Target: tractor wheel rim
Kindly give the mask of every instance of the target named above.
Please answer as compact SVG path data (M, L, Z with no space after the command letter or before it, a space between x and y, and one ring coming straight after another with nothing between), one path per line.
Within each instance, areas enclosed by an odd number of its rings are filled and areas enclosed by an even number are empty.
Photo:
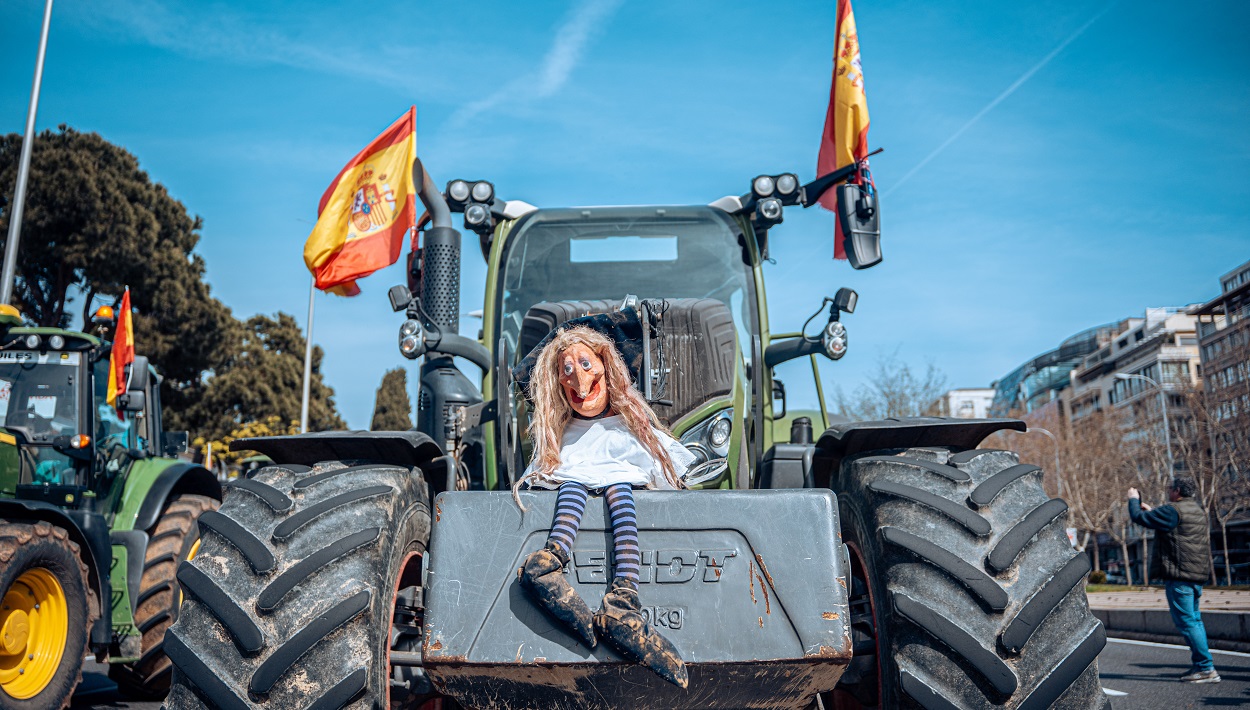
M41 693L53 679L60 665L68 639L68 600L57 578L46 568L32 568L22 573L5 593L0 608L0 686L7 695L16 699L29 699Z

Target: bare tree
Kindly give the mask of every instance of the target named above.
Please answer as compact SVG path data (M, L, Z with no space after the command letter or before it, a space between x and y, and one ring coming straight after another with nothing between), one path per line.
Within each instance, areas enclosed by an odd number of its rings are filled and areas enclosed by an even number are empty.
M849 395L837 387L834 394L835 406L840 413L854 421L878 420L893 417L921 416L927 412L932 404L947 391L947 381L944 375L930 362L923 373L914 373L909 365L899 359L897 350L888 355L879 357L874 370L866 382Z

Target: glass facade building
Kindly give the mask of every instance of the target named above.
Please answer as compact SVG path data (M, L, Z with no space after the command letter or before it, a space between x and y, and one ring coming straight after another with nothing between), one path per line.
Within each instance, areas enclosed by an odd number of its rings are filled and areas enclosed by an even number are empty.
M1071 372L1084 358L1112 340L1127 324L1121 321L1084 330L1066 339L1055 349L1037 356L1017 368L993 384L994 396L989 412L990 417L1004 417L1015 411L1031 412L1045 405L1057 397L1058 393L1069 386Z

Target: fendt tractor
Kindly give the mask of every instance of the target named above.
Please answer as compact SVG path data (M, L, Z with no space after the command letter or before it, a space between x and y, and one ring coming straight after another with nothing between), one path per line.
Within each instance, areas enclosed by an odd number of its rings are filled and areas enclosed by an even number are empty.
M1090 567L1063 532L1066 504L1043 493L1040 470L1007 451L976 448L993 431L1026 429L1020 420L920 418L811 426L816 413L785 412L785 388L773 368L800 357L842 358L857 294L845 288L825 299L802 333L771 333L762 272L770 234L788 208L812 205L826 190L837 189L850 264L861 269L881 261L876 194L846 179L863 168L854 166L803 185L793 173L755 177L749 192L705 205L542 209L498 198L490 182L452 180L441 193L418 161L414 174L425 210L420 251L409 258L409 283L390 289L391 306L405 314L397 345L408 359L422 357L416 432L319 432L234 442L275 461L232 487L220 510L201 516L202 550L177 572L187 598L164 646L176 669L167 708L270 708L407 707L444 708L1104 708L1096 664L1106 633L1088 609L1083 582ZM508 490L526 468L529 406L512 370L550 331L575 318L619 311L638 324L642 362L636 385L661 420L698 460L684 475L689 490L637 492L643 618L676 646L690 676L687 689L667 682L602 643L590 649L532 601L517 580L522 561L544 544L551 525L555 492ZM610 582L610 525L602 505L591 499L565 575L593 609ZM461 235L452 225L452 212L477 236L488 267L480 338L459 335ZM457 357L481 371L480 389L456 367Z
M85 653L110 663L110 675L126 692L152 697L164 696L170 685L170 664L163 650L163 634L179 613L180 592L174 577L179 562L192 556L199 539L195 522L203 512L217 508L222 496L221 486L206 468L172 458L187 448L187 432L163 432L159 392L160 378L144 356L136 356L127 371L128 390L117 395L115 406L107 402L111 346L95 335L55 328L20 327L21 318L12 306L0 306L0 633L0 708L54 710L67 706L80 678ZM93 317L101 332L115 327L113 307L105 306Z

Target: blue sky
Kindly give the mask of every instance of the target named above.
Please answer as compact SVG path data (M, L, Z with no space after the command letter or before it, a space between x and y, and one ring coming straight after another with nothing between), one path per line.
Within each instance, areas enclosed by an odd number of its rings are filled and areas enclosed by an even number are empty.
M492 179L502 196L539 205L699 203L746 191L751 176L790 170L811 179L829 91L835 2L749 3L724 2L392 3L245 2L160 3L148 0L57 0L38 119L39 130L65 123L123 145L205 224L200 246L214 291L239 317L284 310L305 319L309 279L300 255L322 191L345 162L411 104L418 107L418 152L440 184L454 177ZM795 330L825 296L844 284L860 291L846 358L823 366L826 390L855 388L879 358L892 352L913 365L936 364L954 386L983 386L1079 329L1141 313L1145 307L1201 302L1218 292L1218 277L1250 257L1250 46L1244 41L1250 6L1242 2L898 2L856 1L872 124L870 143L887 149L872 164L883 201L885 263L862 273L832 259L832 215L791 209L770 240L776 264L766 267L773 329ZM314 339L328 351L324 370L350 427L367 427L382 371L404 362L394 346L399 319L386 306L385 291L403 278L398 266L361 282L365 294L352 300L318 295ZM13 0L0 4L0 132L23 129L43 1ZM462 307L479 308L485 269L472 248L466 248ZM783 371L794 407L815 404L814 390L799 369Z

